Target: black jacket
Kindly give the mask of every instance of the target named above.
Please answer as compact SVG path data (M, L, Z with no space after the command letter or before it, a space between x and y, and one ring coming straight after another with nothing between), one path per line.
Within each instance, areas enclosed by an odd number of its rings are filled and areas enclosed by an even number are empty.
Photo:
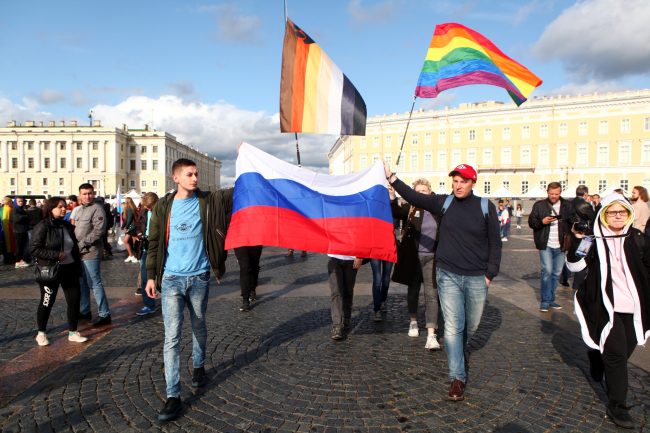
M545 250L547 246L550 230L550 224L544 224L542 221L545 217L553 215L551 202L547 199L543 199L535 202L528 219L529 227L535 231L533 233L535 245L538 250ZM566 219L571 218L573 212L573 208L570 202L560 197L560 210L559 215L561 218L558 222L559 243L562 248L564 238L569 232L569 226Z
M74 260L75 270L80 273L81 269L81 260L73 226L68 221L54 219L49 217L37 224L32 231L31 246L30 250L31 256L37 259L39 263L47 265L53 264L57 261L63 245L62 229L67 230L73 242L72 256Z
M501 249L500 228L495 206L491 201L488 205L488 218L486 219L481 208L481 198L472 194L463 199L454 198L443 217L442 208L448 195L426 195L417 192L398 179L392 185L403 198L414 206L427 210L435 216L441 217L439 228L438 245L436 251L436 266L457 274L467 276L485 275L491 281L499 272L501 256Z
M29 224L29 218L24 208L18 206L14 206L11 212L11 216L13 228L14 233L26 233L31 228Z

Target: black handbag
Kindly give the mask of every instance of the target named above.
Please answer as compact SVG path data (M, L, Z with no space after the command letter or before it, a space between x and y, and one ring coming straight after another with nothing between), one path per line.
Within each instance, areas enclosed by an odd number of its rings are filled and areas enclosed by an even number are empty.
M34 267L34 277L36 282L45 285L58 283L58 277L60 262L57 260L55 263L47 265L43 264L39 264L38 259ZM65 251L64 250L64 237L63 228L61 228L61 252Z

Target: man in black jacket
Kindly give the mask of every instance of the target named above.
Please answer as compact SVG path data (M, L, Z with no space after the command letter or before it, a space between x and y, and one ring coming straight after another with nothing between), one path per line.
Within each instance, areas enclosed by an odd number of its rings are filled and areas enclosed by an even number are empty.
M592 234L594 221L596 217L596 212L588 200L589 196L589 188L585 185L579 185L576 189L576 196L571 203L572 205L572 212L567 222L567 229L586 234ZM583 282L585 278L587 270L585 269L573 274L572 288L577 290Z
M562 308L555 300L555 292L565 261L562 249L564 238L568 232L566 220L572 213L572 205L560 196L562 189L560 182L550 182L547 187L547 199L537 201L534 205L528 219L529 227L533 229L535 245L539 252L541 265L540 284L540 311L547 312L549 308L558 309Z
M441 218L436 257L436 271L439 297L445 322L444 340L448 361L451 384L447 398L452 401L464 400L464 392L467 379L467 365L465 351L468 342L479 325L487 296L488 285L499 272L501 256L501 242L499 225L495 205L486 201L484 210L483 199L474 195L472 190L478 177L474 168L466 164L457 165L449 174L452 178L453 196L450 200L448 195L427 195L418 193L399 180L385 162L385 169L387 180L406 201L417 207L424 209Z
M24 208L25 202L24 197L15 197L15 205L11 212L11 215L14 235L16 240L16 259L15 268L22 268L32 266L28 257L28 232L30 228L29 222L29 218Z

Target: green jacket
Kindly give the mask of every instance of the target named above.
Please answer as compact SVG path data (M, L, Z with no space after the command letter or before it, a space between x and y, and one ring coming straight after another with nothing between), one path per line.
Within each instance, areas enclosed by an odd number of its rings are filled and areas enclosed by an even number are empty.
M229 188L211 192L204 192L197 189L195 193L199 201L200 218L202 225L204 243L211 267L217 278L221 278L225 272L225 262L228 254L224 249L226 234L233 206L233 189ZM152 211L148 239L147 259L146 263L147 279L156 279L156 287L160 292L167 251L167 229L174 198L176 191L167 195L157 202Z

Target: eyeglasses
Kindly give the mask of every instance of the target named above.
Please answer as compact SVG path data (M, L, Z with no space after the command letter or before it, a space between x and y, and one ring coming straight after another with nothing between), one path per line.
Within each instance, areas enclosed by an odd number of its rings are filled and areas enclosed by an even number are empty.
M626 210L621 210L617 211L607 211L605 212L608 217L614 217L617 215L622 217L628 215L628 211Z

